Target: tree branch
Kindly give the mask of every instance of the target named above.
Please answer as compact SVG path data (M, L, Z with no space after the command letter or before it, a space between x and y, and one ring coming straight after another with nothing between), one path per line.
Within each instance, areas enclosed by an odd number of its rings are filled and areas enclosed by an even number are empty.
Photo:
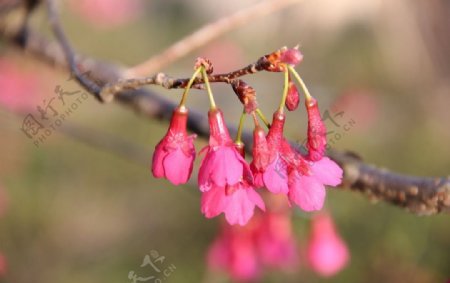
M423 214L450 213L450 177L434 178L425 178L401 175L390 171L366 164L352 153L330 150L329 156L343 167L344 173L343 188L362 192L372 199L383 200L404 208L416 214ZM118 66L93 59L74 55L70 46L63 44L67 42L61 28L54 26L53 28L62 47L56 46L32 31L25 34L7 35L0 26L0 35L13 44L45 61L61 67L65 67L76 75L80 75L77 66L82 66L82 69L89 70L90 80L95 81L100 88L108 82L114 82L123 77L125 70ZM152 119L156 118L165 120L169 120L175 104L150 91L141 89L117 93L117 101ZM188 128L202 137L208 137L208 123L204 116L191 109L188 122ZM252 140L252 133L246 131L243 135L243 139L249 150ZM86 87L85 82L79 78L80 83ZM234 128L230 127L231 131L236 132ZM67 63L61 58L67 58ZM17 40L21 37L25 40Z

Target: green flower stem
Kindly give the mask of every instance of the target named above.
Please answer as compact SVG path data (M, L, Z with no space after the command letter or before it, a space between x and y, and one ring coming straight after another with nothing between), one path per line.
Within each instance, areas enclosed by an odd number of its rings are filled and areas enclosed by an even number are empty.
M284 112L284 108L288 92L289 80L289 73L287 68L284 73L284 84L283 93L279 108L279 112L282 113Z
M235 141L236 144L242 144L242 140L241 140L243 128L244 123L246 115L245 109L244 109L240 117L237 133L237 135Z
M292 66L288 65L288 69L294 76L300 85L304 93L306 100L309 101L313 98L312 97L307 88L304 82L300 76Z
M210 103L210 108L212 109L216 109L216 105L214 99L210 85L207 73L206 74L206 69L203 67L199 68L201 69L202 74L207 91L209 97Z
M180 102L179 107L184 107L186 102L187 96L189 91L192 86L193 83L197 76L201 71L201 67L196 69L193 75L189 81L186 87L182 96L182 98Z
M262 112L258 107L255 112L256 112L256 113L260 118L266 126L268 128L270 128L270 124Z

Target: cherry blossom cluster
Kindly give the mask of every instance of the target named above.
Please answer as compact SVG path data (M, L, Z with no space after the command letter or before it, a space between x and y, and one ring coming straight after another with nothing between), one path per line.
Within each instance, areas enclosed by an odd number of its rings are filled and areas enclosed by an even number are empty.
M201 211L208 218L213 218L223 213L229 224L245 225L254 214L255 206L265 211L265 204L257 189L266 188L269 193L285 195L291 204L295 204L305 211L320 210L323 206L326 194L325 185L335 186L341 183L342 169L325 155L326 143L326 129L320 115L317 100L312 97L301 78L294 68L304 57L297 48L283 48L258 59L259 64L266 72L284 72L284 87L279 106L275 111L270 125L258 107L255 90L240 79L235 79L231 83L234 90L244 107L239 125L236 140L231 138L222 112L214 100L209 81L209 76L213 71L212 64L206 59L198 58L195 67L195 72L186 87L179 105L173 112L169 129L164 137L155 148L152 165L152 174L158 178L165 178L175 185L184 184L190 179L196 154L194 143L195 136L187 133L188 110L185 104L188 92L200 75L209 96L210 106L208 117L210 134L209 144L199 152L203 156L198 175L198 185L202 193L201 204ZM294 111L299 107L300 95L292 77L294 77L303 90L308 121L307 136L307 154L302 154L289 144L284 136L283 131L286 119L285 110ZM241 140L243 122L246 115L252 116L254 124L254 136L251 163L246 161L244 155L244 145ZM263 121L268 130L262 127L259 120Z

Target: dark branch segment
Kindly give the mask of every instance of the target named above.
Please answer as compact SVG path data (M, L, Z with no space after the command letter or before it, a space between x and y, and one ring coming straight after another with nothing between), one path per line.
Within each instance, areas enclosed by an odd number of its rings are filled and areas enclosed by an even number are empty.
M344 170L344 176L343 187L362 192L371 199L386 201L398 206L406 208L413 213L422 214L450 213L450 178L424 178L401 175L366 164L350 153L332 150L328 153L331 158L341 165ZM115 82L124 75L124 70L118 66L92 59L79 56L75 57L62 32L57 26L55 30L61 47L30 31L23 34L7 34L0 25L0 36L24 50L53 65L66 68L77 76L78 81L101 100L100 87L109 82ZM111 93L117 93L117 101L152 119L157 118L164 120L169 120L175 104L145 89L135 89L141 86L138 84L129 86L125 83L119 83L117 89L111 84ZM207 137L209 133L207 120L204 115L191 110L189 115L188 126L190 130L203 137ZM179 87L183 86L184 80L177 80L158 74L145 80L164 86L166 84ZM255 63L235 72L229 73L226 77L232 79L264 69L262 65L258 67L261 60ZM247 132L242 135L249 151L252 141L252 133ZM212 80L228 82L221 75L212 75ZM83 77L78 66L83 70L88 70L89 76ZM91 82L96 82L95 87L88 87ZM231 128L231 132L235 132L235 128ZM197 83L201 83L200 79Z
M405 208L414 213L422 215L426 215L440 213L450 213L450 177L432 178L419 177L403 175L391 172L385 169L378 168L374 166L366 164L352 154L333 151L328 155L342 166L345 175L342 187L361 192L368 196L371 200L383 200Z

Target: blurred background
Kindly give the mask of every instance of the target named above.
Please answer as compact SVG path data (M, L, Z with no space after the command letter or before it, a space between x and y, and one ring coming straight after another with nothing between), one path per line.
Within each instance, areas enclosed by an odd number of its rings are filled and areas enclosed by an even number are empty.
M0 40L0 282L133 282L128 277L130 270L144 277L157 272L141 265L145 256L156 251L175 267L165 282L227 282L225 275L212 276L205 265L205 253L219 226L219 219L207 220L200 214L198 189L195 176L189 185L176 187L164 180L154 180L149 169L153 148L165 133L168 124L148 120L117 104L100 105L91 97L84 96L83 91L65 72L49 67ZM329 143L333 148L354 151L368 162L400 172L421 176L444 176L450 173L450 110L450 2L443 0L413 1L305 0L282 11L254 21L221 37L162 70L175 77L190 77L194 59L200 55L211 59L217 72L230 71L253 62L261 56L284 46L299 45L305 59L297 68L324 111L328 110L331 118L326 121L329 131ZM328 190L326 205L350 251L351 259L347 267L334 277L322 278L310 271L302 261L298 270L287 274L268 270L261 282L446 282L450 277L450 219L448 215L419 217L385 203L372 203L360 194L337 190ZM77 52L128 66L138 64L206 23L254 4L259 1L108 0L78 1L60 2L63 24ZM260 73L245 79L256 89L261 109L270 117L280 98L282 87L282 74ZM55 112L68 114L65 120L36 144L21 129L28 114L40 117L38 107L47 108L49 124ZM229 87L215 84L213 90L228 122L237 123L242 108ZM305 137L306 116L303 110L288 115L286 136L301 143ZM293 227L301 248L308 235L310 215L296 210L293 219ZM132 144L143 153L130 159L106 148L115 141ZM206 114L208 101L202 92L192 91L187 105ZM73 126L94 137L102 137L98 147L81 142L69 134ZM30 22L34 28L48 34L48 24L42 6ZM152 87L164 96L176 102L182 91ZM57 87L73 94L64 96L64 103L55 96ZM197 139L197 151L206 144L205 140Z

